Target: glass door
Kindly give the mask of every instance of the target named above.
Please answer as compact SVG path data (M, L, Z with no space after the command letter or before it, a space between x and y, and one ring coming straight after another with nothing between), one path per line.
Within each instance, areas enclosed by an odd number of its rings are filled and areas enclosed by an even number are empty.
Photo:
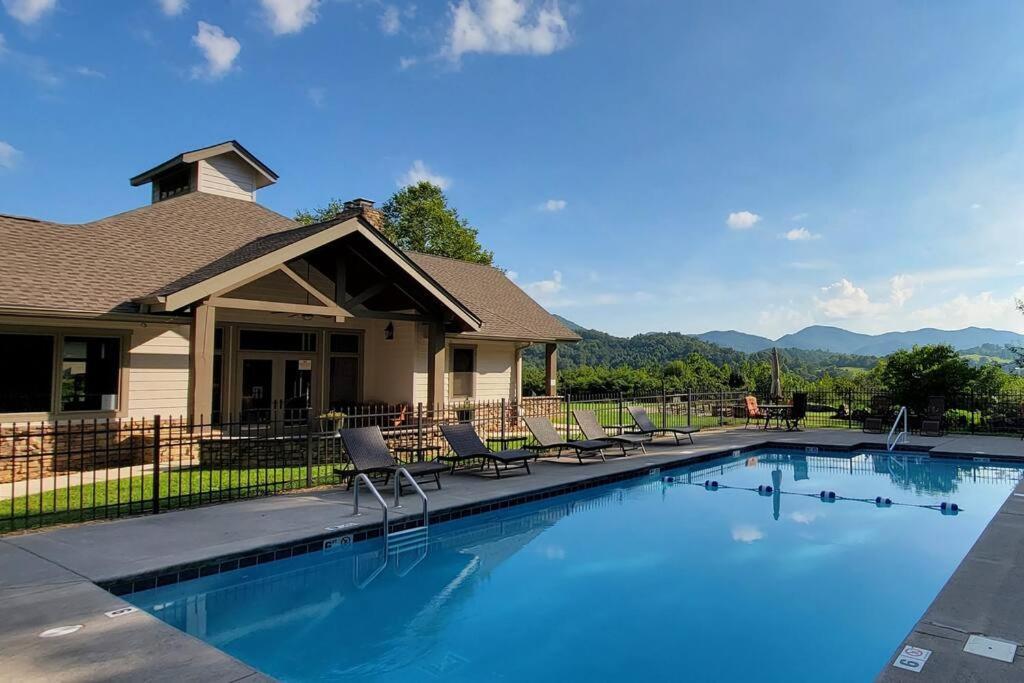
M308 421L312 403L313 392L312 387L312 378L313 358L283 358L283 393L282 398L283 418L286 424L304 424Z
M245 423L259 423L271 421L273 414L275 385L274 380L274 360L267 358L243 358L241 362L241 391L240 420Z

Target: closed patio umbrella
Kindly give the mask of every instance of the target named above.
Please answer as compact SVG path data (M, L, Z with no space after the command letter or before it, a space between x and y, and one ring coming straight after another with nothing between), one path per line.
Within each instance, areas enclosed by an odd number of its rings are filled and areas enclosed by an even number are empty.
M774 403L782 399L781 372L781 367L777 348L773 346L771 357L771 380L770 397Z

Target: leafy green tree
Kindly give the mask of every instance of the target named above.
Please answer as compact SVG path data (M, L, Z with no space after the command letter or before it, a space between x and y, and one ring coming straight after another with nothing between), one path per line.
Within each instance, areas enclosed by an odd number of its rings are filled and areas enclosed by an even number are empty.
M383 221L382 232L401 249L414 251L489 265L493 263L493 252L484 249L478 240L478 231L459 215L454 207L449 206L447 198L439 187L425 181L401 189L391 196L381 209ZM305 224L316 223L332 219L344 210L344 201L332 198L324 207L300 210L295 215L295 221Z
M897 351L887 357L880 363L879 377L883 385L888 388L895 400L919 413L925 409L928 397L933 395L952 396L972 387L978 372L949 345L925 345Z
M439 187L425 180L397 191L383 206L382 211L385 220L384 233L400 248L490 265L493 261L493 252L483 249L477 238L478 232L448 204L447 198Z

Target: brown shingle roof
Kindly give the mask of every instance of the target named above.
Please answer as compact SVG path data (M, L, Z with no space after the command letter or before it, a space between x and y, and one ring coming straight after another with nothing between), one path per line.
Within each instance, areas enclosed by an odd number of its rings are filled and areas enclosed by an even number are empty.
M136 298L178 291L254 258L314 234L349 217L348 213L327 223L300 227L294 221L252 202L194 192L89 223L70 225L0 215L0 307L88 313L137 312ZM495 268L416 253L407 253L411 260L477 316L483 324L477 335L528 340L574 340L578 337L558 322Z

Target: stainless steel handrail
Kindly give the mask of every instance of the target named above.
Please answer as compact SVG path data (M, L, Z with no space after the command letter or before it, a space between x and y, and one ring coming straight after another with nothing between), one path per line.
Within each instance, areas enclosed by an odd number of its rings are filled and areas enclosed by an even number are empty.
M395 473L394 495L395 494L394 506L397 510L402 507L400 502L401 488L401 478L404 477L413 488L421 499L422 503L423 527L425 530L429 525L429 509L428 498L422 489L406 468L398 468Z
M901 437L905 443L908 439L908 421L907 406L902 406L888 434L886 443L888 451L892 451L899 444ZM902 418L903 428L898 434L894 434Z
M389 510L387 505L383 498L373 485L368 476L364 473L360 473L355 476L354 483L353 516L359 516L359 502L360 482L364 483L369 491L371 492L381 506L383 517L383 530L382 534L385 554L387 553L388 547L389 525Z

